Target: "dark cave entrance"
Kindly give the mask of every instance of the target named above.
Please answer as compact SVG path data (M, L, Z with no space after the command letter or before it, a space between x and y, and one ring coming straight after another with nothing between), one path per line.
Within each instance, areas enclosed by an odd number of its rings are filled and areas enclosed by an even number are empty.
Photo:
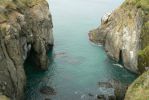
M31 97L35 95L30 96L31 93L32 95L32 91L35 91L40 86L40 88L45 87L46 85L43 81L43 84L41 81L46 75L47 74L45 70L42 70L37 66L38 64L39 63L37 57L36 59L37 51L36 53L34 49L32 45L30 52L29 50L28 55L28 57L26 59L24 63L24 67L27 79L27 81L24 92L25 92L25 100L32 100ZM48 47L51 48L47 50L47 54L49 59L52 64L53 61L53 48L51 47L52 48ZM32 89L36 89L34 90ZM50 66L50 63L49 64Z
M118 63L122 65L124 65L123 58L123 52L124 51L120 50L119 55L119 59Z

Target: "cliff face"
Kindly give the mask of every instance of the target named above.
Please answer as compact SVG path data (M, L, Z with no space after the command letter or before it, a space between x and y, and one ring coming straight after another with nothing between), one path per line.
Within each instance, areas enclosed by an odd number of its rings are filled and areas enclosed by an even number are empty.
M53 27L52 22L51 13L50 15L48 4L46 0L1 0L0 3L0 95L6 95L4 96L0 96L0 100L3 97L7 96L7 97L12 99L13 100L22 100L23 97L24 87L26 83L26 79L23 64L29 55L30 54L34 59L37 67L43 70L46 70L47 68L48 61L47 52L51 48L53 44L52 27Z
M126 94L125 99L126 100L147 100L149 97L149 71L145 71L149 69L149 0L125 0L125 2L117 9L111 13L104 16L101 22L101 26L94 30L90 31L89 36L90 40L95 43L101 43L103 44L108 55L115 60L119 62L121 61L127 69L137 73L144 73L136 79L129 87Z
M148 59L149 55L145 56L147 54L149 54L147 49L146 47L149 45L149 35L148 37L149 31L149 12L148 14L149 8L149 1L147 0L126 0L120 7L111 13L110 14L106 14L102 19L101 24L101 26L94 30L90 31L89 36L90 40L96 43L101 43L103 44L108 55L112 58L118 62L121 61L127 69L136 73L142 72L146 69L145 68L149 66Z

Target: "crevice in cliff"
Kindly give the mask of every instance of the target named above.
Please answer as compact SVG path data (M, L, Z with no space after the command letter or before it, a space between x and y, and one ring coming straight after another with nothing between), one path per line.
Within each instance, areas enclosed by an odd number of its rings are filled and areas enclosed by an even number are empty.
M119 52L119 58L118 63L122 65L124 65L123 58L123 51L121 49Z
M32 67L36 68L35 65L36 65L35 62L33 55L35 55L35 53L33 49L33 47L31 47L30 51L27 52L27 57L24 63L25 71L26 69L26 67L29 63Z
M41 67L40 56L41 55L37 53L39 52L36 52L33 46L33 43L29 52L28 50L26 61L25 59L24 66L26 71L27 68L25 67L28 67L29 64L31 68L32 67L33 70L37 70L41 71L42 70ZM47 49L48 47L47 51L53 50L52 49L51 45L48 45ZM47 54L48 56L48 51Z

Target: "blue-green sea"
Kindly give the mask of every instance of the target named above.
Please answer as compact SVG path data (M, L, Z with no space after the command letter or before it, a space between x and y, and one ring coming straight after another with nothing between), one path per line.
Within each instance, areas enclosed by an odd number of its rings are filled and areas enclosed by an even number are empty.
M136 78L136 76L123 68L118 67L113 65L115 62L109 59L106 54L102 46L98 46L91 43L88 38L88 34L89 30L93 29L99 26L101 18L105 13L113 10L119 6L124 0L49 0L50 10L52 14L54 27L53 30L55 42L53 52L49 51L49 56L50 62L48 71L44 72L35 70L32 65L27 63L25 67L26 67L27 81L26 95L25 96L27 100L45 100L45 98L49 98L52 100L96 100L93 98L86 98L87 94L90 93L94 94L98 94L99 91L97 83L103 81L107 81L113 79L121 81L123 84L130 83ZM55 95L49 95L41 94L39 89L44 86L49 86L54 88L56 93Z

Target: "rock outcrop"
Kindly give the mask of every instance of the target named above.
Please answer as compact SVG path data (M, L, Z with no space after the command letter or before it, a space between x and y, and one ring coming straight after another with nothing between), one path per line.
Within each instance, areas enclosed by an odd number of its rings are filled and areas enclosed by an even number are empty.
M149 71L148 71L144 73L133 82L129 87L126 94L125 99L126 100L148 100L149 98Z
M101 43L103 44L108 55L113 59L118 62L120 62L129 70L136 73L141 73L149 67L149 61L148 63L149 57L149 48L148 50L149 42L149 12L149 1L147 0L125 0L125 2L117 9L111 13L105 15L101 21L101 26L94 30L90 31L89 36L90 40L93 42L97 43Z
M97 98L101 100L123 100L125 96L125 92L126 92L128 86L127 85L126 83L125 85L120 82L121 81L114 80L110 80L107 82L100 82L98 83L99 87L99 89L105 91L102 93L98 94Z
M51 13L50 15L48 4L46 0L0 0L0 95L6 95L2 98L9 98L12 100L23 100L23 97L24 87L26 83L26 77L24 69L23 64L29 55L33 57L34 57L35 66L43 70L47 69L48 60L47 51L52 48L53 43L52 28L53 27L52 22ZM3 96L0 96L1 99L2 97Z
M125 0L125 2L117 9L111 13L107 14L103 18L101 22L101 26L94 30L90 31L89 36L90 40L95 43L102 43L104 46L107 53L110 57L118 62L121 62L125 67L126 68L136 73L144 73L136 79L129 87L125 96L125 100L147 100L149 97L149 46L149 0Z

